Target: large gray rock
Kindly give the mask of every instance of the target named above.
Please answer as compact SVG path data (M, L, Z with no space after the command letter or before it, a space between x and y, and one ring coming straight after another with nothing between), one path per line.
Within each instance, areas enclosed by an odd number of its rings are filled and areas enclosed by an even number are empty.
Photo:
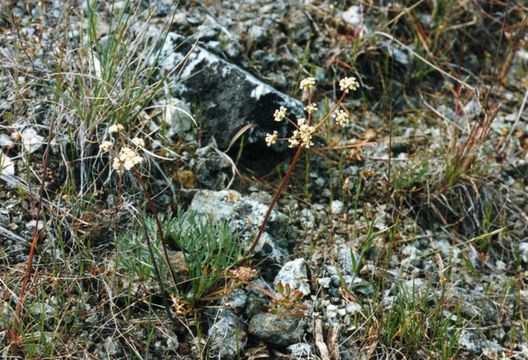
M261 223L268 206L251 198L243 196L239 193L233 190L213 191L203 190L196 193L191 203L190 210L211 216L214 220L221 221L226 221L233 232L240 235L243 245L247 250L251 245L257 230ZM278 262L283 262L287 254L287 242L285 235L287 230L288 220L287 216L274 210L271 215L265 231L255 251Z
M281 106L286 107L294 118L303 117L303 106L301 102L292 98L268 85L238 66L228 62L216 55L199 46L193 44L185 38L175 33L169 33L162 51L162 67L169 72L177 68L171 77L173 83L172 90L175 96L190 102L194 113L199 113L200 120L206 131L207 136L213 136L216 140L220 149L227 148L232 138L241 128L250 123L257 125L248 132L247 143L263 142L266 133L277 130L280 136L286 136L287 128L287 122L278 123L273 120L273 112Z
M302 341L305 331L305 323L300 317L282 316L271 313L259 313L251 319L248 330L251 334L269 343L276 345L287 346Z

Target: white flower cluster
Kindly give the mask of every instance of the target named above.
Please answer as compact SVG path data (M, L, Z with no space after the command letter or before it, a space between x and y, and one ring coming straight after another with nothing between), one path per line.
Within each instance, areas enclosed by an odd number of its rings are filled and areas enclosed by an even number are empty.
M296 127L291 137L284 139L279 139L277 131L266 134L265 141L268 146L275 144L279 140L288 140L290 149L299 146L308 149L314 145L312 140L317 130L330 115L328 114L319 118L313 114L318 111L317 104L309 101L304 110L309 114L308 121L304 118L297 119L296 125L289 119L287 120ZM357 90L360 86L355 77L344 77L339 83L341 91L347 94L351 91ZM339 126L343 127L349 124L351 119L349 113L344 110L340 109L331 114ZM300 89L306 91L312 89L316 83L315 77L307 77L300 82ZM287 109L283 106L275 110L273 115L275 121L280 122L287 118ZM340 108L343 98L342 96L333 109ZM315 126L308 124L312 122Z
M117 133L123 130L124 130L124 126L121 124L117 124L119 123L111 125L108 129L109 133L112 134Z
M130 170L136 165L142 162L143 158L137 153L137 151L128 146L124 146L120 151L117 157L113 158L113 166L112 164L113 169L120 173L121 173L125 170Z
M342 127L346 126L350 121L350 117L347 112L344 111L340 109L335 113L333 115L335 118L336 123Z
M103 141L100 145L99 147L102 152L106 152L110 151L113 145L114 144L110 141Z
M310 104L309 104L304 108L306 112L307 111L310 114L315 112L316 110L317 112L317 104L313 103L312 103Z
M117 155L113 159L112 168L119 173L123 173L125 170L129 171L136 165L142 162L143 158L138 153L139 149L145 147L145 140L139 137L135 137L129 141L135 146L122 146ZM115 142L106 140L100 143L99 148L101 152L111 152ZM118 123L116 123L108 127L109 134L114 134L124 130L124 126ZM118 152L115 150L114 154Z
M315 127L307 124L305 118L301 118L297 120L297 125L298 129L293 132L292 136L288 139L289 143L289 147L292 148L296 147L300 145L305 148L309 148L315 144L312 141L313 134L315 133Z
M271 145L275 144L278 139L278 135L277 131L273 131L273 133L271 134L268 133L265 138L265 139L267 146L271 146Z
M132 139L131 142L138 147L145 147L145 143L143 139L138 137L136 137Z
M346 77L339 81L340 89L340 90L347 94L350 90L354 91L358 89L359 88L359 84L356 79L355 77Z
M302 90L308 90L314 87L316 82L315 78L311 77L310 77L303 79L300 83L300 87L298 87Z
M275 110L274 115L274 120L278 122L280 122L285 119L285 118L287 114L287 110L285 107L281 106L280 108Z

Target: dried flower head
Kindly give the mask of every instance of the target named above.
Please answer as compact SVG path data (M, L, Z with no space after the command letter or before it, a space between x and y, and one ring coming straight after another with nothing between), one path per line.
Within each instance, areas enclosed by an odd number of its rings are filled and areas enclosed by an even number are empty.
M359 88L359 84L356 79L355 77L346 77L339 81L340 89L342 92L347 93L351 90L354 91L358 89Z
M287 108L286 108L282 106L279 109L275 110L274 115L274 120L278 122L280 122L285 119L285 118L287 114Z
M239 281L243 283L247 283L257 276L257 271L251 268L243 266L241 266L237 268L229 271L234 279Z
M265 139L267 146L271 146L271 145L275 144L278 139L278 135L277 131L273 131L273 133L271 134L268 133L265 138Z
M315 112L316 110L317 112L317 104L313 103L312 103L310 104L309 104L304 108L306 112L307 111L310 114Z
M113 169L121 173L125 170L130 170L136 165L142 162L143 158L133 149L129 147L124 146L120 151L117 157L113 158Z
M145 142L142 138L136 137L134 137L131 141L132 143L138 147L145 147Z
M21 141L22 137L21 133L17 131L16 131L12 133L11 134L11 138L16 142Z
M120 131L124 130L124 126L120 124L112 124L108 129L109 133L112 134L116 133Z
M315 78L311 77L310 77L303 79L300 83L300 89L303 90L308 90L314 87L316 82Z
M340 109L335 113L333 114L335 118L336 123L342 127L348 124L350 120L350 116L344 111Z
M100 144L99 149L103 152L109 152L113 145L114 144L110 141L104 141Z

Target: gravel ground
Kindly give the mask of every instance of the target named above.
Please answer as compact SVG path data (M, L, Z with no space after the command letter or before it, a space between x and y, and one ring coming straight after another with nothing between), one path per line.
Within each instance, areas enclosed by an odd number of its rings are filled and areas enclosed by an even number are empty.
M492 1L471 3L455 2L449 10L425 0L408 8L396 3L249 0L182 1L175 10L171 1L131 2L97 2L93 41L108 46L120 11L135 12L122 43L138 52L118 54L117 70L104 92L89 92L106 61L89 57L89 8L84 2L13 1L0 5L0 170L0 353L2 358L181 358L442 359L528 359L528 190L528 111L526 107L528 56L522 3L506 6ZM230 232L239 235L242 249L248 249L293 154L286 146L266 147L263 136L276 129L285 137L292 129L274 124L272 115L281 103L302 112L299 81L311 75L318 81L312 99L323 113L339 97L339 78L355 75L362 87L343 102L353 118L349 125L328 137L314 139L314 147L305 152L275 210L253 259L239 264L225 281L191 306L180 294L192 282L185 250L171 245L169 257L181 284L161 289L142 231L143 227L157 236L155 222L142 222L154 208L164 217L189 209L226 223ZM175 43L162 46L165 67L150 78L142 72L138 78L161 86L145 89L145 102L131 101L122 137L108 130L134 93L128 91L119 69L136 69L153 61L153 53L144 52L138 39L152 40L167 23ZM142 183L126 171L122 177L111 171L112 158L98 147L106 139L114 146L131 143L133 137L146 138L140 172L153 198L147 205ZM36 238L37 250L21 316L18 311L31 243ZM159 277L169 279L158 242L154 246L162 270ZM97 95L112 99L99 105ZM14 341L10 329L23 336Z

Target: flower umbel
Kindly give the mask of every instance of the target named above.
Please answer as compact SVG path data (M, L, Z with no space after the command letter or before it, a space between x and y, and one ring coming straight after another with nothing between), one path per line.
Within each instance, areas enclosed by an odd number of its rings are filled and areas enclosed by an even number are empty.
M313 103L310 104L309 104L303 109L306 109L304 110L311 114L311 113L315 113L313 112L317 111L317 104Z
M309 126L311 125L306 124L306 119L300 117L297 122L298 129L293 132L292 136L288 139L290 149L300 145L307 149L314 145L312 141L312 137L316 130L314 126Z
M103 152L107 152L112 148L113 144L112 142L108 141L104 141L100 144L99 149Z
M359 84L356 79L355 77L346 77L339 81L340 89L340 90L347 94L350 90L354 91L358 89L359 88Z
M338 125L342 127L343 127L348 124L350 120L350 116L344 111L340 109L335 113L334 114L335 120Z
M275 121L280 122L285 119L285 118L287 114L287 110L285 107L281 106L279 109L275 110L274 115L274 119Z
M300 83L300 89L303 90L308 90L314 87L316 82L315 78L311 77L310 77L303 79Z
M113 169L121 173L125 170L130 170L136 165L142 162L143 158L133 149L129 147L124 146L120 151L117 157L113 158Z
M145 147L145 142L142 138L136 137L132 139L131 142L138 147Z
M112 124L108 129L108 130L110 134L117 133L120 131L124 130L124 126L121 124Z
M278 138L278 134L277 131L273 131L273 133L271 134L268 133L265 138L265 139L267 146L271 146L271 145L275 144Z

